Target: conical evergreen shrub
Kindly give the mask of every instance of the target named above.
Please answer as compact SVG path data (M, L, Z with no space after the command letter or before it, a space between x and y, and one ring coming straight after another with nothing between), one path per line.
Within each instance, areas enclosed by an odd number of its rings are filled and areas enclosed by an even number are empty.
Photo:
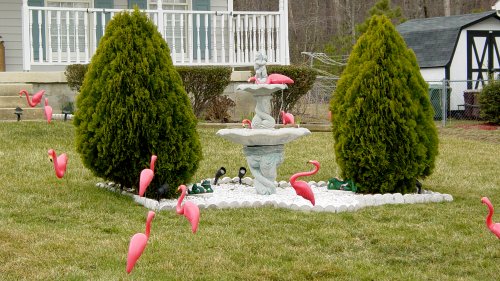
M336 161L341 169L341 176L345 179L353 179L361 193L407 193L415 191L416 179L428 176L433 172L434 164L438 151L438 141L437 132L433 119L433 110L428 97L428 86L421 76L415 55L406 45L390 21L386 16L373 16L369 23L367 30L356 43L344 71L332 96L330 107L332 114L332 128L335 144Z
M109 23L90 64L77 99L77 109L74 120L76 128L76 146L85 166L97 176L119 183L126 187L137 187L141 170L149 167L151 155L155 153L158 157L155 167L155 180L148 188L146 196L152 197L159 185L167 182L170 187L165 197L173 197L178 185L188 182L195 172L201 159L201 146L196 129L196 120L180 77L173 66L168 47L155 26L143 13L136 9L132 13L124 12L115 15Z

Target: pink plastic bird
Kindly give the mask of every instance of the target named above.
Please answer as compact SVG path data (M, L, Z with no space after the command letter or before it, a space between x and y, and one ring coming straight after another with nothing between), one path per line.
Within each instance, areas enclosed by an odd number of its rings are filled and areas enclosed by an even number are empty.
M62 178L64 175L66 170L68 158L66 154L64 153L56 157L56 153L53 149L49 149L48 152L50 159L53 162L55 171L58 178Z
M32 96L31 100L30 101L29 93L25 90L21 90L19 94L21 98L23 93L27 96L26 97L27 101L30 107L34 107L40 103L45 92L45 90L41 90Z
M487 205L489 212L486 219L486 224L490 231L494 234L500 239L500 223L493 223L492 218L492 217L494 213L494 209L492 204L488 198L487 197L483 197L481 200L482 203Z
M151 223L155 215L155 212L149 210L146 223L146 229L145 234L141 233L135 234L131 239L127 256L127 263L126 270L128 274L132 271L137 261L142 254L147 244L149 237L150 233Z
M184 205L180 206L186 194L187 190L186 186L184 185L180 185L178 189L182 191L181 195L178 200L177 204L176 209L177 214L182 215L183 215L187 218L191 225L193 234L194 233L196 233L198 227L200 215L199 207L194 203L189 201L185 202Z
M248 128L252 129L252 124L250 120L249 119L246 119L242 120L242 126L246 128L248 125Z
M53 111L51 106L49 106L48 102L48 98L45 98L45 101L44 112L47 122L50 123L51 121L52 115L52 111Z
M311 160L307 162L313 164L315 167L314 171L297 173L291 176L290 181L290 183L295 190L297 195L298 195L308 200L312 203L313 207L315 205L315 201L314 194L312 191L311 187L304 181L296 181L297 177L308 176L313 175L317 173L320 167L320 165L318 161L314 160Z
M291 113L287 113L283 111L281 111L280 114L282 118L283 125L288 125L286 124L294 125L294 117Z
M150 168L148 169L143 169L140 174L139 191L139 196L143 196L147 188L151 182L154 176L154 166L157 159L157 155L152 155L151 157Z
M267 77L265 82L259 82L259 80L254 76L251 77L246 81L250 83L263 84L293 84L294 82L290 77L280 74L272 73L274 74L271 74Z

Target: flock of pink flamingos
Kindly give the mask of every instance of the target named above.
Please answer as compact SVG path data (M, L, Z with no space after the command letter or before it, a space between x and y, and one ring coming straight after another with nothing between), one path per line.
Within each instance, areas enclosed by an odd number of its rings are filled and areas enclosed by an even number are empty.
M127 259L126 272L130 274L138 260L144 251L150 234L151 223L155 215L155 211L149 211L147 216L145 233L138 233L133 236L130 241ZM181 185L177 188L181 193L176 206L176 213L185 216L191 225L191 230L193 234L197 232L200 216L199 208L195 203L188 201L182 204L187 192L187 186ZM290 179L290 185L295 189L296 194L311 202L314 207L315 203L314 193L308 183L297 179L298 177L309 176L318 172L320 165L318 161L311 160L307 162L314 165L314 170L307 172L302 172L292 175ZM139 185L139 196L143 197L154 176L154 166L157 159L157 155L152 155L149 168L143 169L140 174ZM53 149L49 149L48 154L54 166L56 177L60 179L65 175L68 159L67 155L64 153L58 156ZM494 223L492 219L494 212L493 205L487 197L482 197L481 202L487 206L489 211L486 220L486 224L489 230L500 239L500 223ZM38 91L31 99L29 93L25 90L20 90L20 97L25 94L29 106L34 107L40 103L45 92L44 90ZM48 98L45 98L44 112L48 123L51 123L52 109L48 104ZM290 124L294 124L293 115L281 111L283 125ZM250 120L245 119L242 124L251 126Z

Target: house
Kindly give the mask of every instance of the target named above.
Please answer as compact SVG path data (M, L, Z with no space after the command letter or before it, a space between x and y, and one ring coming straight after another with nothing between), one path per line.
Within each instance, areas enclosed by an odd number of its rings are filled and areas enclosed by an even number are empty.
M465 105L478 102L467 100L467 93L481 88L490 77L497 77L500 73L500 57L498 43L500 39L500 19L495 10L481 13L409 20L397 26L397 30L404 39L408 47L415 52L422 76L429 84L438 83L444 79L449 80L449 86L451 90L451 100L447 103L451 111L463 110Z
M246 67L254 65L254 56L259 51L267 53L268 64L286 65L290 63L288 47L288 0L279 0L279 11L233 11L233 0L11 0L0 3L0 17L2 21L0 28L0 35L5 47L5 72L0 72L0 111L4 108L12 109L19 101L5 102L4 92L19 92L18 87L26 87L34 91L40 88L51 88L51 92L68 92L63 72L67 65L89 63L106 29L106 25L116 13L131 9L136 5L150 17L169 46L174 65L220 65L234 67ZM245 80L249 74L235 72L233 76Z

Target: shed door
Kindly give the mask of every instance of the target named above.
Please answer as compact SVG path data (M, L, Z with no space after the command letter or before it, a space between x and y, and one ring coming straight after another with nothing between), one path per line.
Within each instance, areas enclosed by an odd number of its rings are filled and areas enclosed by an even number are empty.
M484 84L483 80L488 80L490 75L496 76L500 74L500 57L499 53L500 35L500 31L467 31L467 80L478 80L469 84L469 89L477 89Z

